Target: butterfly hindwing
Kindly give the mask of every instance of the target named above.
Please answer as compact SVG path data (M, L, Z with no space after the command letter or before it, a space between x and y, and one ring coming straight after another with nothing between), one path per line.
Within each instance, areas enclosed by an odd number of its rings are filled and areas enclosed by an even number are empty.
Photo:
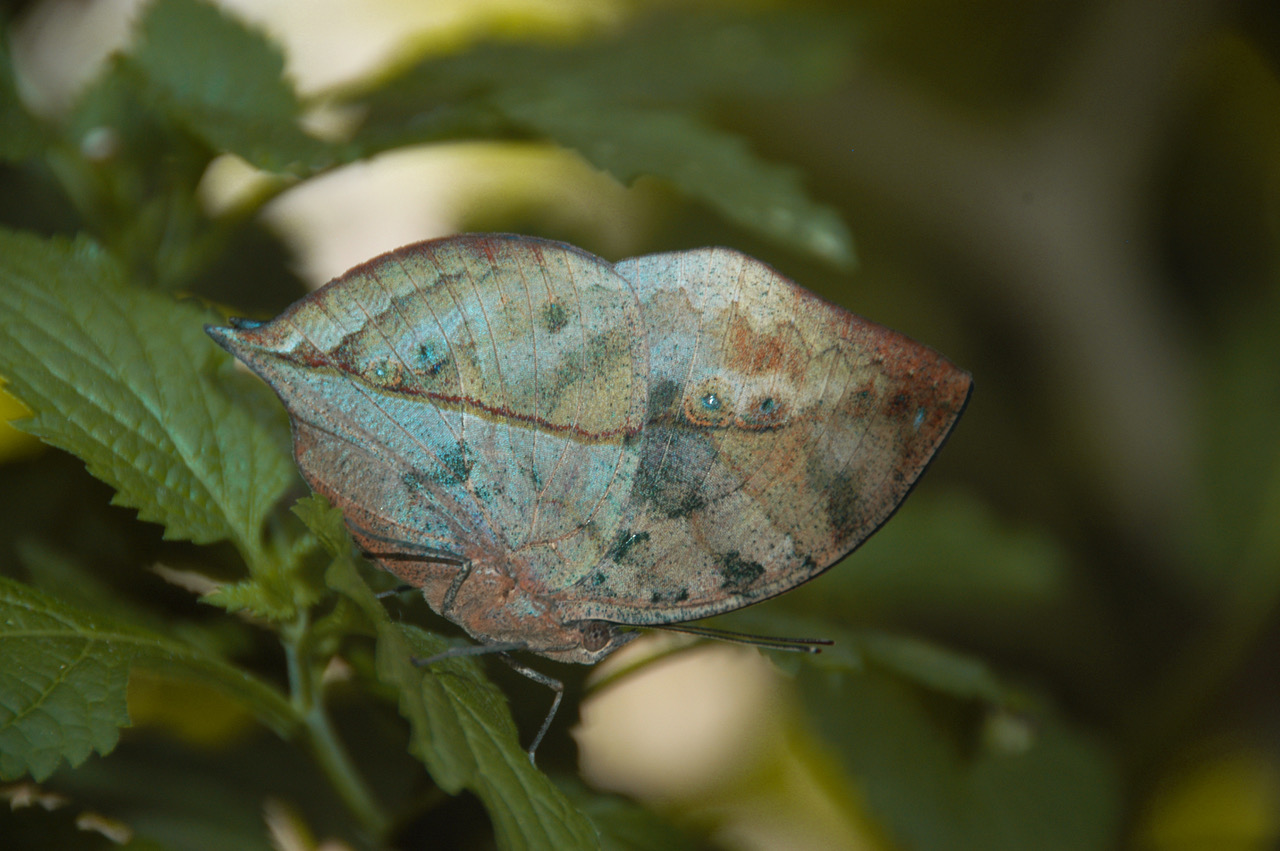
M629 521L596 571L583 580L563 608L574 616L610 618L636 624L680 621L728 611L785 591L821 572L865 540L900 504L959 416L971 388L968 375L928 348L818 298L759 261L728 249L706 249L625 260L614 267L634 285L642 304L650 349L649 397L639 470L631 486Z

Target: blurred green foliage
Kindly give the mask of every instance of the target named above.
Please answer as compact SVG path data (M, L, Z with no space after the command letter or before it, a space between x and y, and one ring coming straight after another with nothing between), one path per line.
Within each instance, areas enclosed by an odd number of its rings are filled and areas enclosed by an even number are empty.
M458 634L418 605L374 598L390 581L358 564L332 511L306 496L288 458L288 425L270 392L234 368L200 330L226 304L276 311L302 294L286 249L256 214L287 189L386 151L458 140L554 141L624 182L640 181L658 212L631 254L724 243L765 259L810 288L941 349L976 375L975 401L917 495L851 559L806 587L724 621L741 629L838 639L822 657L783 660L809 745L795 756L864 829L866 847L913 849L1269 848L1280 840L1280 102L1280 15L1271 3L1212 4L942 2L624 7L618 26L558 42L505 36L399 64L372 80L304 99L286 78L282 50L266 35L201 0L155 0L142 10L130 46L112 56L64 113L36 114L20 99L7 20L0 36L0 374L32 416L16 424L56 449L0 464L0 781L14 808L0 811L4 848L99 848L177 849L273 847L261 810L273 800L319 835L360 847L687 848L734 843L715 832L725 801L648 806L591 790L570 776L574 753L560 721L531 769L518 742L546 705L543 692L511 684L515 714L475 659L414 668ZM230 152L271 175L229 212L211 213L198 191L212 160ZM520 229L593 247L591 232L549 233L527 211L487 212L475 229ZM320 104L358 117L343 138L311 136L303 119ZM581 692L582 671L550 666L569 683L566 717Z

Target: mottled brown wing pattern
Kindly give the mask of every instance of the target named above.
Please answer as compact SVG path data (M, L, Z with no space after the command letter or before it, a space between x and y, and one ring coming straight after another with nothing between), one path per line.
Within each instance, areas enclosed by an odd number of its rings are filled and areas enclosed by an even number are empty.
M820 573L863 541L889 517L923 471L961 413L971 388L971 378L932 350L818 298L758 261L725 248L635 258L614 267L634 285L642 303L650 350L649 399L639 464L631 489L631 513L599 565L559 599L565 618L600 618L631 624L674 622L729 611L785 591Z

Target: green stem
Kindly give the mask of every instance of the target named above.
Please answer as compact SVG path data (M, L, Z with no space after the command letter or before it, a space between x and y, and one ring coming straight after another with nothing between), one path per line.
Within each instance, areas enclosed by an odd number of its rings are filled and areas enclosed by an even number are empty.
M325 710L321 690L317 687L315 670L302 652L309 638L309 625L304 612L295 624L283 633L293 703L303 723L307 742L314 756L335 790L365 830L372 836L382 838L391 825L391 819L378 803L358 772L341 743Z
M374 798L370 790L359 775L338 738L323 707L317 703L304 719L313 753L341 798L371 836L383 837L391 824L391 819Z

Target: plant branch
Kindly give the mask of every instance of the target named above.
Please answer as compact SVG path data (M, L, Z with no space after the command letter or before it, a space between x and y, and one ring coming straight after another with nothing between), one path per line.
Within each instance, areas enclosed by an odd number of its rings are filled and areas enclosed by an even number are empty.
M294 704L302 721L308 746L335 790L364 829L374 837L383 837L392 822L361 777L338 737L323 704L322 688L318 682L316 667L306 652L310 637L309 623L305 611L295 623L283 631L282 636L287 659L290 684Z

